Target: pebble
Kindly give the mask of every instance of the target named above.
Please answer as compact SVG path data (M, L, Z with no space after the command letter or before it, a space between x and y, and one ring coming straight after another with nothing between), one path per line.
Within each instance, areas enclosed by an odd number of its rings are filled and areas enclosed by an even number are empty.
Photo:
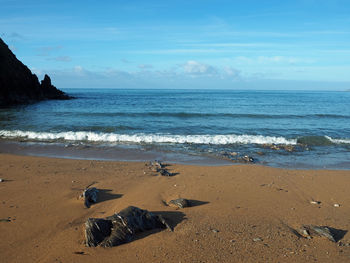
M338 203L334 204L334 207L340 207L340 204L336 204Z
M350 246L350 242L345 243L340 241L338 244L338 246L348 246L346 247Z
M258 237L259 238L254 238L253 240L254 242L263 241L262 239Z
M80 255L84 255L86 253L82 251L75 251L74 254Z
M315 201L313 200L309 202L312 204L321 204L321 202L319 201Z
M212 229L212 232L217 233L220 231L216 229Z
M0 177L0 182L3 182L4 180L5 179L1 179Z

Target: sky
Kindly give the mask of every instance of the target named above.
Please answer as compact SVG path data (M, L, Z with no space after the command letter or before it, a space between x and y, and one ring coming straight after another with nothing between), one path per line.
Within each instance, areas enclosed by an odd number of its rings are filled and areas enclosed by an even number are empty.
M45 73L50 75L54 85L61 89L78 88L143 88L208 89L345 90L350 89L350 0L233 0L229 1L223 0L121 1L59 0L61 1L0 0L0 36L20 60L42 79Z

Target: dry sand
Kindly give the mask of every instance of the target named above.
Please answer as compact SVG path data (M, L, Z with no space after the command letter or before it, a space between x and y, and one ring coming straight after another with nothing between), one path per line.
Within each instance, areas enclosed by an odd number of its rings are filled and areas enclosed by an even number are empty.
M0 178L5 179L0 185L0 219L8 219L0 221L0 262L7 262L199 262L350 262L350 246L341 246L321 237L310 239L298 238L290 229L297 228L304 224L324 225L343 230L350 230L350 171L302 170L284 170L252 165L238 165L219 167L172 165L167 168L178 175L171 177L155 176L143 163L123 162L110 162L29 157L0 154ZM84 245L83 225L87 218L108 216L130 205L160 213L174 226L174 232L163 230L149 231L139 235L130 243L111 248L89 248ZM95 181L95 187L102 189L100 201L89 209L85 208L82 200L76 199L85 187ZM182 209L167 206L163 203L179 197L194 200L195 206ZM344 243L350 242L350 233L346 233L340 241ZM319 205L309 203L313 200L320 201ZM337 202L341 207L334 207Z

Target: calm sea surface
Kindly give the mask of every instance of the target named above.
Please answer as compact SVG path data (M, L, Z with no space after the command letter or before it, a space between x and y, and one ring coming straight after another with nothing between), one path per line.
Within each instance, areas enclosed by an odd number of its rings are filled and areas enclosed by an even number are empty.
M25 106L0 109L0 140L28 144L63 145L67 147L81 146L110 148L117 147L130 147L136 149L150 149L178 154L187 154L193 156L205 156L219 159L223 158L236 160L239 156L250 155L259 163L282 167L305 168L329 168L350 169L350 92L259 91L187 90L150 90L72 89L65 91L77 99L66 101L46 101Z

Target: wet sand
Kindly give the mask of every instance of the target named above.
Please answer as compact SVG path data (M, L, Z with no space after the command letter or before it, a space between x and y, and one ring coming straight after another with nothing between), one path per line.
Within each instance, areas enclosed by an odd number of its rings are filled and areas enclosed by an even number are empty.
M212 166L199 166L174 164L168 167L169 171L177 174L171 177L156 176L143 162L117 162L47 158L0 154L0 178L6 180L0 183L0 262L190 262L350 262L350 246L339 246L339 242L345 244L350 242L350 197L349 193L350 171L310 170L288 170L252 165ZM138 234L135 240L127 244L111 248L89 248L84 245L83 226L88 217L106 217L130 205L136 206L163 215L174 228L174 232L159 229ZM333 227L344 231L338 244L318 236L311 239L300 238L292 230L310 224ZM77 198L85 187L95 181L94 187L102 189L99 202L88 209L84 207L83 201ZM180 197L192 200L193 206L182 209L166 206L165 202ZM322 202L319 204L311 204L312 200ZM340 203L340 207L333 206Z

